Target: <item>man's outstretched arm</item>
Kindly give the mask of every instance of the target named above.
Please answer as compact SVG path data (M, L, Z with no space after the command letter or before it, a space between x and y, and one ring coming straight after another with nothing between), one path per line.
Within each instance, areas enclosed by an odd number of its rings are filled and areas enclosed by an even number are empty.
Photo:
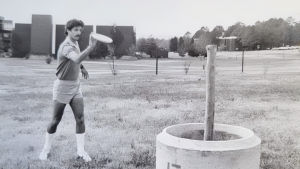
M80 64L92 51L96 45L97 41L98 40L94 39L91 35L90 37L89 46L83 51L81 53L77 54L73 49L73 47L69 46L64 48L63 51L64 55L68 58L74 61L75 63Z

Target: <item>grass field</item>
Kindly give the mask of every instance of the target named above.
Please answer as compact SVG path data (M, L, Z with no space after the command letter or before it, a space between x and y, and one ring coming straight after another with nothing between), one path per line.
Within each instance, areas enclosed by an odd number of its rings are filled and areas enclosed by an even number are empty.
M128 169L132 168L155 169L155 137L166 127L174 124L198 122L204 122L205 104L205 72L202 68L206 61L199 58L181 58L172 53L169 59L159 59L158 75L155 74L155 59L121 60L116 61L117 76L112 75L110 68L111 60L89 60L82 62L91 75L88 80L81 79L85 105L86 137L86 143L85 148L92 158L92 162L86 163L76 158L75 120L70 107L66 107L64 115L56 133L49 161L39 161L38 156L44 144L46 128L52 116L52 89L55 78L56 61L46 65L45 60L31 60L8 58L0 58L0 114L1 118L0 129L0 168L87 168ZM294 51L253 51L245 53L244 73L241 72L241 52L218 52L216 63L216 95L215 122L241 126L252 130L262 139L261 168L266 169L296 169L300 167L300 52ZM192 64L186 76L183 65L185 61Z

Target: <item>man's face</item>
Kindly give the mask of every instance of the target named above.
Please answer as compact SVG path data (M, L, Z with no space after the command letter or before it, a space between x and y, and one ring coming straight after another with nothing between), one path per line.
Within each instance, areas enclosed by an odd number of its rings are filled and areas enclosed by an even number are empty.
M81 26L76 26L78 27L74 27L70 30L67 30L68 34L69 37L76 41L80 39L79 38L83 29Z

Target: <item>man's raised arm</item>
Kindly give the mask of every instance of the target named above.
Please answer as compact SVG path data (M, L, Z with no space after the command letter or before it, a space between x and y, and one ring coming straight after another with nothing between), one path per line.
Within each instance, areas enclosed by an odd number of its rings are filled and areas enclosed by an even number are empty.
M66 46L65 48L67 49L63 49L63 53L65 53L65 56L70 59L74 61L75 63L80 64L92 51L96 45L97 41L97 40L92 37L93 36L90 36L89 45L85 50L78 54L70 47L69 50Z

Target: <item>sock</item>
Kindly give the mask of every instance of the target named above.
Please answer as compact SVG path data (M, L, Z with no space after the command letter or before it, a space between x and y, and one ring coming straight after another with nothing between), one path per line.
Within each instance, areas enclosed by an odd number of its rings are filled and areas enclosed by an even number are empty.
M50 151L52 141L54 137L54 134L56 133L50 134L47 132L46 133L46 139L44 147L45 150Z
M85 133L80 133L82 134L76 134L77 142L77 152L80 153L84 152L85 151L84 148L84 143Z

